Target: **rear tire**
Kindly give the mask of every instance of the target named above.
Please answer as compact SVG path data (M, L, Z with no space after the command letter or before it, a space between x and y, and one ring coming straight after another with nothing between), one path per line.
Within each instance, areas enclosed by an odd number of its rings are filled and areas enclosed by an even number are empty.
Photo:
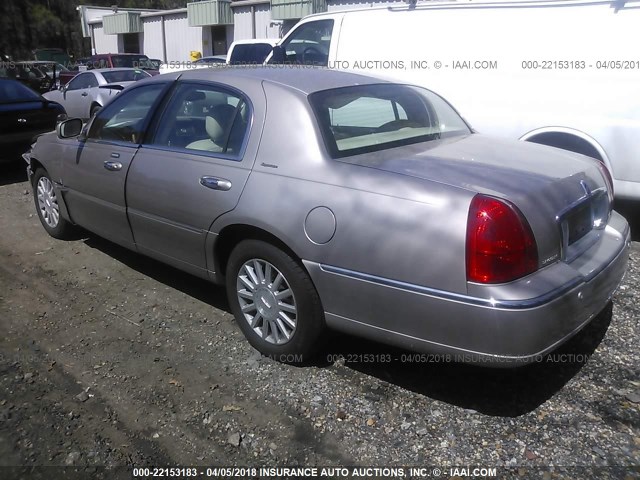
M35 172L33 179L33 190L36 209L39 218L44 228L50 236L59 239L64 239L69 237L73 231L73 225L60 215L60 210L57 196L53 182L44 168L38 168Z
M227 292L230 305L237 322L243 333L251 345L264 355L285 363L306 363L320 345L325 326L323 311L318 294L308 274L291 256L273 245L260 240L246 240L239 243L230 255L226 271Z

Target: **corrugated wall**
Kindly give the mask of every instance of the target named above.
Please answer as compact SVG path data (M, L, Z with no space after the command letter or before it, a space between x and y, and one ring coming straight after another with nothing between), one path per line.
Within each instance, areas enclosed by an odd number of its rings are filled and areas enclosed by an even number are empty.
M188 27L187 13L170 15L165 17L165 27L167 50L167 61L184 61L189 60L190 51L198 51L203 53L203 45L202 41L203 37L202 30L203 27ZM145 43L148 43L152 40L146 36ZM162 41L160 35L158 35L158 42Z
M255 8L256 26L256 38L280 38L280 22L273 22L271 15L270 4L266 3L266 4L257 5Z
M100 54L109 53L118 53L118 35L105 35L103 29L102 24L93 24L94 37L95 41L95 47L96 53Z
M280 32L279 21L272 25L273 21L271 17L270 3L265 3L255 6L256 38L280 38ZM251 6L244 6L242 7L234 7L234 40L243 40L252 38L252 27Z
M143 18L144 38L144 48L143 53L147 55L150 58L163 59L162 38L161 21L161 17L148 17Z
M234 13L234 41L244 39L250 39L252 34L251 17L251 8L248 6L244 7L237 7L233 9Z

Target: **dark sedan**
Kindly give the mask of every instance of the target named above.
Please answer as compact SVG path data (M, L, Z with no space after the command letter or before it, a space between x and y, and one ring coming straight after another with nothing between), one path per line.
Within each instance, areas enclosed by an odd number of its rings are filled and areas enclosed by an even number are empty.
M46 100L42 96L16 80L8 79L0 79L0 148L2 152L0 156L0 162L13 161L17 155L27 150L36 136L42 133L54 130L59 115L66 114L65 110L59 103Z

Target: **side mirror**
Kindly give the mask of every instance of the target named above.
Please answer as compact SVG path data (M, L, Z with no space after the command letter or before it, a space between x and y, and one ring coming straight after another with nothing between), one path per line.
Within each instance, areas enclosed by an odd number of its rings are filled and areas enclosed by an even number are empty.
M269 63L284 63L286 59L286 56L284 47L280 45L277 45L273 47L271 57L269 61Z
M73 119L66 120L56 125L56 132L58 137L62 139L76 137L81 133L83 126L83 121L78 118L71 118Z

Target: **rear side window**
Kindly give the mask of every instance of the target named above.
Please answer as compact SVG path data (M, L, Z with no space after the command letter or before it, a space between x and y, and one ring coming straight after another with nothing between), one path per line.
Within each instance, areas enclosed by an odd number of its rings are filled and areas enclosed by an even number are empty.
M250 113L249 104L239 94L215 85L185 83L177 87L158 123L157 132L151 143L158 146L190 150L194 153L205 153L235 157L239 157L250 125Z
M272 48L270 44L266 43L255 43L251 44L239 44L235 45L231 53L229 64L232 65L261 65L269 54L271 53Z
M439 96L428 90L416 87L396 84L375 84L332 89L314 93L309 98L328 150L333 158L339 158L458 135L470 134L470 129L453 108Z

